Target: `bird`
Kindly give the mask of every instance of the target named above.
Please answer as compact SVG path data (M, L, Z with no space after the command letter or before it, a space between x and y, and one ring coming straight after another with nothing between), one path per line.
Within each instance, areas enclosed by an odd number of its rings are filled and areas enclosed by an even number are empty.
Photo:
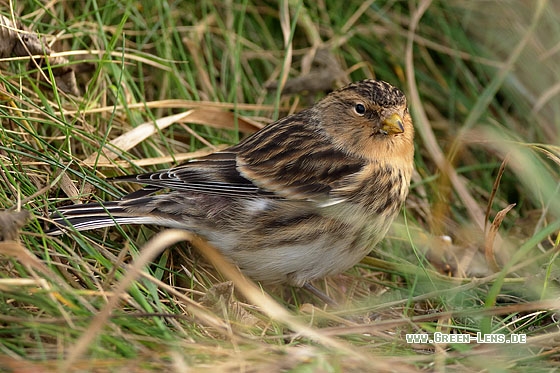
M147 224L188 230L204 238L249 277L264 284L286 284L303 288L314 280L341 273L358 263L382 240L406 199L413 170L414 144L414 129L404 93L389 83L379 80L365 79L333 91L310 107L271 123L233 146L187 162L176 167L153 172L113 178L117 182L143 183L142 188L118 200L59 207L50 217L56 226L49 233L55 235L70 233L74 229L80 231L127 224Z

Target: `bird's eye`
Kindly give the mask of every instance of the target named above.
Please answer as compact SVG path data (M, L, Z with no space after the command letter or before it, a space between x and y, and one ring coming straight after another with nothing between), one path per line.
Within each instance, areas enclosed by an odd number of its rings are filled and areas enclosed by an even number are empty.
M363 116L365 114L366 110L365 106L363 104L359 103L355 105L354 109L355 111L358 115Z

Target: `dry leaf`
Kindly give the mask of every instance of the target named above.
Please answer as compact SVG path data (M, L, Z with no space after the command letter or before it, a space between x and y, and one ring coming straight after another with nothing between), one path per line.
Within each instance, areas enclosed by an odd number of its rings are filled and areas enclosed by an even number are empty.
M0 58L6 58L10 56L21 57L30 56L34 56L30 62L29 69L42 68L49 65L52 66L52 73L55 79L57 87L64 92L78 96L79 92L72 67L68 65L68 60L61 56L54 55L51 49L44 40L35 33L26 29L18 20L14 22L5 16L0 15ZM40 78L50 83L50 81L47 75L41 71Z
M500 226L508 212L517 204L514 203L509 205L497 213L495 218L490 227L485 239L485 255L488 263L491 268L496 272L500 271L499 266L495 258L494 251L494 242L498 231Z
M233 112L208 109L193 109L188 117L183 118L180 122L186 122L204 125L215 128L237 130L244 133L252 133L257 131L262 128L261 124L248 118L237 115L237 125L235 116Z
M103 152L102 156L109 162L119 157L122 153L122 151L127 151L146 139L150 137L159 131L168 127L172 124L190 115L193 110L190 110L185 112L161 118L152 123L152 121L143 123L124 134L110 141L102 151ZM85 165L92 165L97 164L98 153L93 153L84 162Z
M185 112L165 117L158 119L154 122L146 122L134 128L128 132L114 139L107 144L102 155L105 160L99 161L97 152L91 155L84 161L84 164L90 166L95 164L99 165L101 164L105 165L112 164L114 160L122 155L122 151L127 151L159 131L168 127L173 123L182 122L201 124L217 128L235 129L235 118L233 113L225 111L196 109L192 109ZM238 127L241 132L252 133L260 128L259 124L247 118L237 116ZM193 158L201 155L194 155L188 157Z
M0 212L0 241L16 241L19 236L19 229L26 224L30 216L30 214L27 210L15 211L4 210Z

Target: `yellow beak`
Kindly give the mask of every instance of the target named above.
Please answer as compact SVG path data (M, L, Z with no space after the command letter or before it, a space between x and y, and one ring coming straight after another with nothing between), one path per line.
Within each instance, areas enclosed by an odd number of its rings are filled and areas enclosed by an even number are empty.
M390 116L382 121L381 131L385 134L397 134L402 133L404 132L404 128L403 121L400 115L399 115L395 113Z

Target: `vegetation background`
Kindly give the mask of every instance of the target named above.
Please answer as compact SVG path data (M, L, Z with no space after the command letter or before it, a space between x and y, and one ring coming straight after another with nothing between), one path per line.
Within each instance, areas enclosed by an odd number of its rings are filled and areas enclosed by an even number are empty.
M0 6L4 34L25 36L14 27L18 21L29 30L39 33L64 62L3 54L0 66L0 208L5 240L0 245L0 366L6 371L92 370L97 371L187 371L351 371L558 371L560 359L558 233L560 226L560 2L541 0L295 1L95 1L3 1ZM105 177L164 168L236 141L270 121L310 105L327 91L347 82L367 78L383 79L405 90L417 132L414 180L406 207L386 240L353 270L315 284L340 303L340 307L323 307L321 302L300 290L279 287L260 292L234 275L235 288L187 243L170 244L177 236L154 236L161 230L151 227L125 227L59 237L47 236L49 210L71 202L117 198L133 187L108 183ZM526 334L526 344L406 343L406 333L474 334L479 333ZM58 68L70 69L77 82L65 91L54 77ZM25 226L21 209L33 214ZM13 45L4 44L0 50L12 52ZM22 226L20 233L8 228Z

